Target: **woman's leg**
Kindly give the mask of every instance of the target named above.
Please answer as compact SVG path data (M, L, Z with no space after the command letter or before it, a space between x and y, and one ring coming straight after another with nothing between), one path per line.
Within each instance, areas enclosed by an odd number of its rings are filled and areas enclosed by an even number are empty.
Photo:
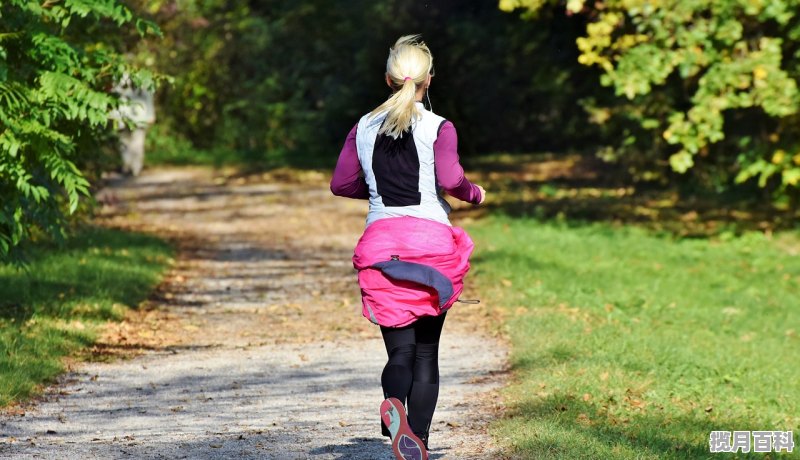
M416 350L414 362L412 382L407 402L409 423L414 433L422 438L426 445L431 422L438 398L439 390L439 377L438 356L439 342L446 313L433 317L424 317L413 323L416 341Z
M409 424L416 435L423 436L426 443L431 422L438 398L439 386L438 351L440 337L446 313L436 317L423 317L411 325L400 328L380 327L389 359L381 375L381 382L385 398L395 397L408 407ZM384 430L384 436L389 432Z
M416 355L416 338L414 326L410 325L402 328L395 328L381 327L381 331L384 341L388 356L388 360L381 375L381 382L385 398L395 397L405 405L412 385L415 359Z

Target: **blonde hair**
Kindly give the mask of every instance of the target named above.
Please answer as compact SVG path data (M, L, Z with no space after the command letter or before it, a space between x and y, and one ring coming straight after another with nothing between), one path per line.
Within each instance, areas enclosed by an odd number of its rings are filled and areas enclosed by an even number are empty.
M419 41L420 35L407 35L399 38L390 51L386 68L386 73L396 90L390 98L371 112L369 116L374 117L383 112L387 113L385 120L379 131L380 134L386 134L396 139L411 127L413 120L421 118L421 114L416 106L415 101L417 87L425 82L433 67L433 57L428 47L423 41Z

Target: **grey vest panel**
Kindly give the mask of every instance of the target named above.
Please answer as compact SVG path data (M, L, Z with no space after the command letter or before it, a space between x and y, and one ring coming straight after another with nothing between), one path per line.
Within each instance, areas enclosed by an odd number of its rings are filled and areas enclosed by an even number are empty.
M385 114L380 114L371 119L368 113L360 119L357 130L356 141L359 160L370 192L367 225L382 218L407 216L429 219L451 226L448 217L451 208L439 193L435 172L433 145L437 138L439 128L445 119L423 108L422 104L418 102L417 106L422 114L422 118L413 122L411 130L419 161L419 180L420 204L407 206L386 206L378 190L378 183L373 166L373 156L384 152L374 152L378 131L386 116Z

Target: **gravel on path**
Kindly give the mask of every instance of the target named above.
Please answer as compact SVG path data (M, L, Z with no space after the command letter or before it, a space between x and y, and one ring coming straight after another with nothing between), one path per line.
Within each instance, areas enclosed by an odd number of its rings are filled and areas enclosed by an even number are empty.
M377 329L360 316L360 301L350 258L363 226L364 202L331 198L323 177L231 176L201 168L155 169L134 180L120 180L100 194L105 224L151 232L173 239L180 248L179 260L155 297L124 323L110 326L99 347L103 350L138 350L141 355L108 363L82 363L47 390L45 396L22 411L0 415L0 458L159 458L392 459L388 441L380 436L378 406L381 400L380 373L386 357ZM493 392L503 384L506 356L505 344L488 333L486 311L480 307L456 305L445 324L441 354L441 389L431 436L432 459L502 459L502 453L485 430L499 407Z

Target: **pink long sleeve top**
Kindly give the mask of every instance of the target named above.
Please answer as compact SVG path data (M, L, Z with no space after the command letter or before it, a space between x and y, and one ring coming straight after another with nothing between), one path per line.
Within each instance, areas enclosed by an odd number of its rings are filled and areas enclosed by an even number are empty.
M480 200L480 189L465 177L463 168L460 164L457 149L457 134L454 125L449 121L445 121L440 128L437 138L433 145L436 177L439 185L450 195L460 200L474 204L478 204ZM358 123L351 130L347 136L336 165L330 185L331 190L334 195L358 199L369 199L369 190L367 184L361 173L362 169L359 162L356 144L356 136Z

